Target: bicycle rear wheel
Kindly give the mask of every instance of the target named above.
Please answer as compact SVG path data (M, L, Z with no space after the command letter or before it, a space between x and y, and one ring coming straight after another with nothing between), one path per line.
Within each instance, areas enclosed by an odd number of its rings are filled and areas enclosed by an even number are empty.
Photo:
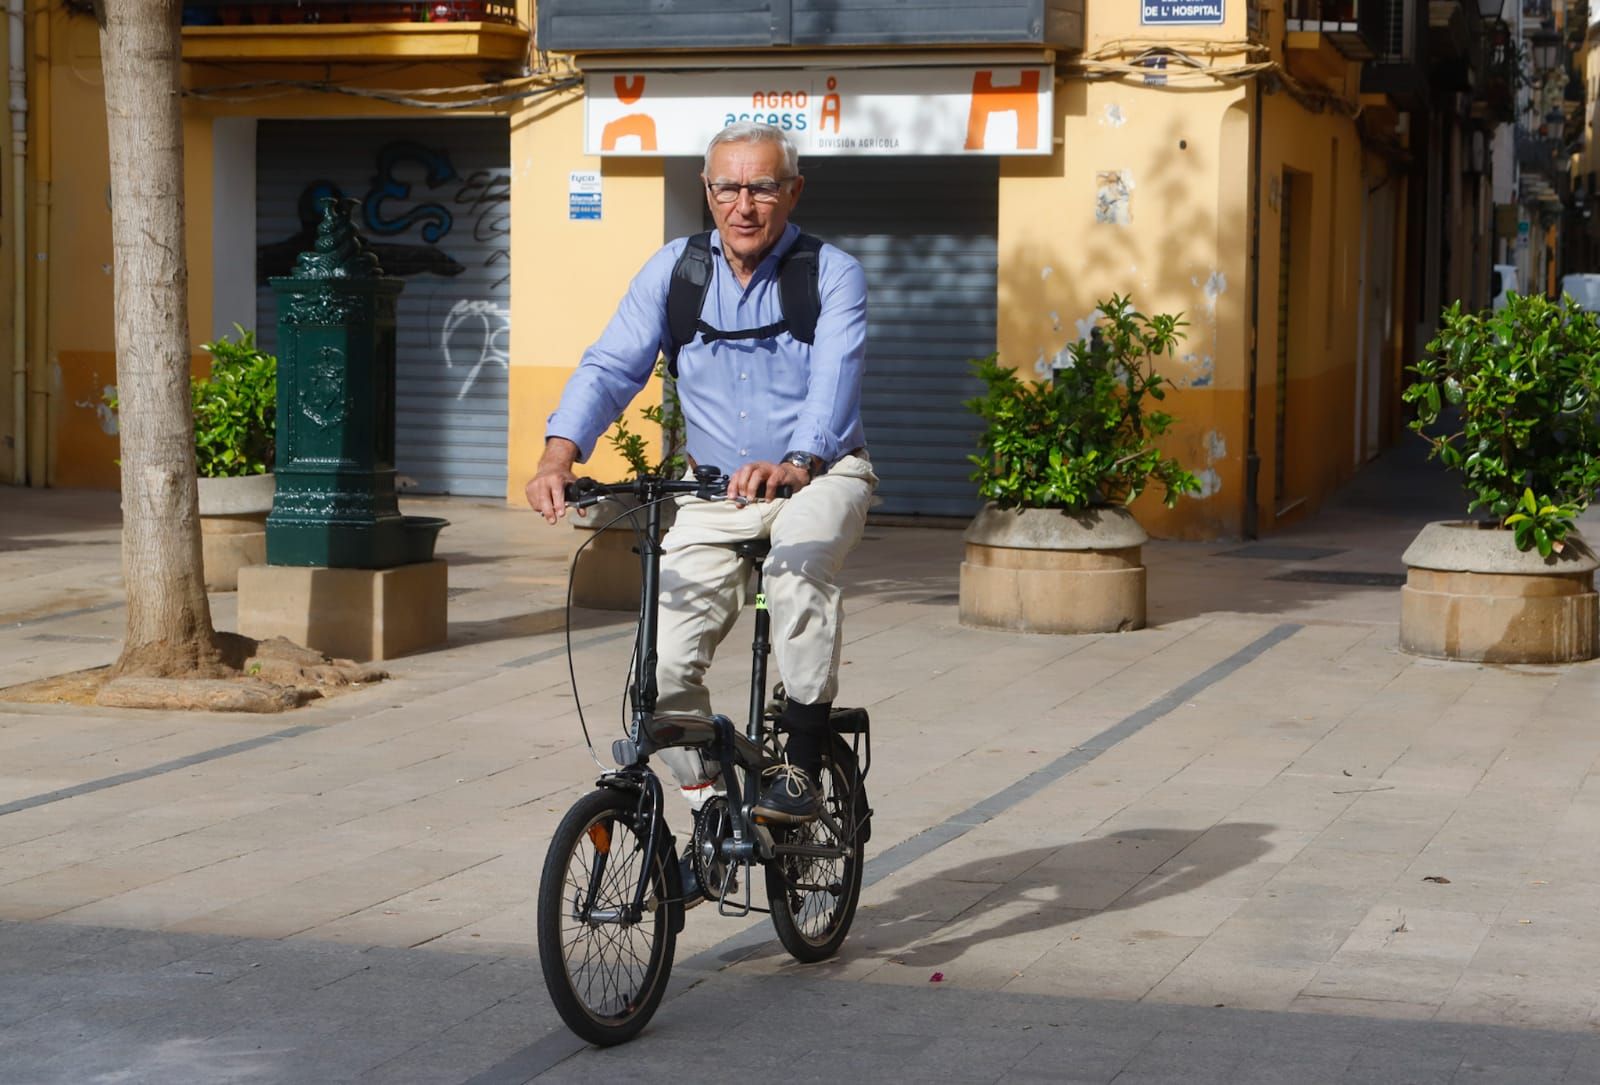
M676 932L677 876L664 835L653 859L645 861L649 825L638 811L638 794L628 790L602 788L579 799L562 821L551 839L539 885L536 925L542 972L552 1001L570 1030L589 1043L606 1046L628 1041L649 1022L664 995L673 960ZM640 879L649 878L642 915L629 917Z
M846 844L849 853L839 858L827 859L798 856L777 856L765 866L766 884L773 925L781 943L795 959L808 964L833 957L846 938L856 910L861 888L868 807L852 750L836 737L819 779L822 805L845 834L843 842L820 819L773 833L776 844L809 844L831 847Z

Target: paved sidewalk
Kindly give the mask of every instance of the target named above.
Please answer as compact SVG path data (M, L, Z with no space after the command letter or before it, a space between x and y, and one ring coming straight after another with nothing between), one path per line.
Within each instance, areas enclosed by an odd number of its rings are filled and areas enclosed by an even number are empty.
M877 816L864 904L844 953L821 967L791 964L760 925L693 911L679 946L678 984L650 1031L618 1052L583 1051L557 1023L537 976L531 897L549 830L594 777L567 683L561 599L572 535L498 506L450 499L408 503L450 517L451 641L446 650L396 662L384 685L268 720L0 704L0 1080L11 1081L509 1082L690 1074L722 1080L751 1073L970 1081L1600 1081L1600 945L1591 922L1600 881L1587 867L1600 841L1600 735L1592 727L1600 666L1485 667L1412 659L1395 649L1400 552L1424 520L1459 514L1431 471L1391 456L1303 527L1255 544L1153 544L1148 550L1152 628L1131 634L1056 638L964 630L955 619L960 532L873 525L851 564L844 683L848 698L871 707L877 739L870 785ZM121 629L114 505L110 496L0 490L0 685L110 661ZM631 629L620 613L577 612L571 633L585 711L595 732L614 732ZM726 703L743 704L739 632L715 678ZM750 1040L708 1064L732 1024ZM232 600L213 596L218 626L230 626Z

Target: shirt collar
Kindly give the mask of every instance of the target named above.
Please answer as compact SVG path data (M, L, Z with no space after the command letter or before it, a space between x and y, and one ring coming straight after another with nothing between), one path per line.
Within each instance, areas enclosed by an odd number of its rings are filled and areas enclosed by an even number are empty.
M791 222L786 225L785 230L771 250L763 259L752 277L752 281L770 272L777 262L793 247L801 232L798 226ZM711 231L710 245L720 258L722 256L720 232L714 228Z

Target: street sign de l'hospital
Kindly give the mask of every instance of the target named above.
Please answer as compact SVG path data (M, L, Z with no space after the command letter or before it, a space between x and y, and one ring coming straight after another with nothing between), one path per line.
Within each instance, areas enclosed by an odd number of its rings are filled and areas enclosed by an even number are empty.
M1220 25L1224 23L1224 0L1141 0L1141 23L1145 25Z

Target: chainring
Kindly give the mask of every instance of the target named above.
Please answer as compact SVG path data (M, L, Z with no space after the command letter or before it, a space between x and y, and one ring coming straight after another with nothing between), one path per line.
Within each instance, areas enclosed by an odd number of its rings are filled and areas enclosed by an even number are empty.
M721 845L731 832L731 819L726 796L719 794L709 797L695 816L691 845L695 872L706 898L710 900L719 900L729 863L721 857Z

